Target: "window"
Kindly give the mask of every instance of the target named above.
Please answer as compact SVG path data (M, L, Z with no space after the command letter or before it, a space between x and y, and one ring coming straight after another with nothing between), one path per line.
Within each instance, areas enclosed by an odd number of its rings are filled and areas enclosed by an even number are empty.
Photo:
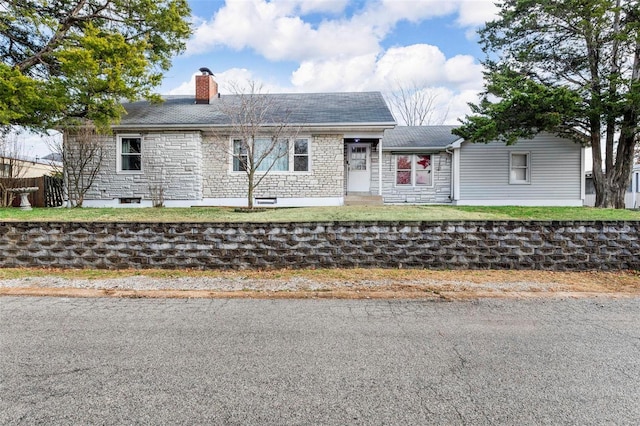
M433 186L432 169L432 159L431 155L419 155L396 155L396 186Z
M431 160L431 155L418 155L414 156L416 169L415 174L415 185L420 186L432 186Z
M253 147L254 151L253 160L261 163L257 166L256 171L261 172L307 172L310 168L310 143L308 139L296 139L293 141L293 150L289 150L290 144L288 139L280 139L274 142L271 138L256 138ZM251 148L246 146L241 139L233 139L233 171L237 172L242 171L246 171L249 163L249 149Z
M350 145L349 170L366 171L367 169L367 159L368 147L360 145Z
M294 171L305 171L305 172L309 170L309 144L307 139L296 139L294 145Z
M509 184L530 184L530 153L510 153L510 175Z
M405 156L398 156L396 160L396 185L412 185L412 156L407 155Z
M10 163L4 163L4 162L0 164L0 177L7 178L13 177L12 176L12 167Z
M142 138L139 136L120 136L119 151L119 171L128 172L140 172L142 169Z
M233 142L233 171L246 171L248 162L248 157L246 147L242 144L242 140L234 139Z

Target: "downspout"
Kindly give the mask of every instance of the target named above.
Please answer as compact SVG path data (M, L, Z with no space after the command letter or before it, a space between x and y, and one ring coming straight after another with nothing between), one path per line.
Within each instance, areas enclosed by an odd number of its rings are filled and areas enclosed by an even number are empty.
M586 191L586 166L585 162L586 158L586 148L582 145L581 152L581 165L580 174L581 178L580 183L580 194L583 206L585 205Z
M632 203L631 208L635 209L637 207L636 204L636 198L638 190L638 180L639 172L634 171L632 174Z
M446 147L444 152L448 153L451 157L451 169L450 176L451 174L450 185L450 198L453 205L456 197L455 190L455 182L454 184L456 173L455 174L454 152L450 147Z
M378 169L379 167L378 174L379 172L378 181L379 186L378 190L378 194L381 198L382 196L382 173L383 169L382 164L382 143L383 139L381 138L379 139L378 148Z

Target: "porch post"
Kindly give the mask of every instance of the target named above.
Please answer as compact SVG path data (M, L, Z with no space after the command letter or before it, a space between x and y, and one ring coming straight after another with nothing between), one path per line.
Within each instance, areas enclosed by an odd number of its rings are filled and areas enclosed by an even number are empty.
M380 138L378 144L378 164L379 168L378 173L378 178L379 183L378 194L380 196L382 196L382 173L383 169L382 162L382 144L383 138Z

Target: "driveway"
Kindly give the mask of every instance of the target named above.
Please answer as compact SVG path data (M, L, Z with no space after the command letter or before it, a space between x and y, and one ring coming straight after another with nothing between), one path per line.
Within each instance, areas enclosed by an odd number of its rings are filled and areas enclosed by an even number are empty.
M0 424L10 424L502 424L640 424L640 299L563 299L455 301L300 300L50 298L0 296Z

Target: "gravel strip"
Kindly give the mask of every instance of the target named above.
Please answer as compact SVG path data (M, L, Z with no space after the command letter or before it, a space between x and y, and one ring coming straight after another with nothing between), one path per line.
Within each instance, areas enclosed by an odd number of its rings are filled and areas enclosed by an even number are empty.
M404 280L397 282L388 279L348 281L334 281L322 282L311 279L297 277L289 279L271 279L267 280L259 279L202 277L156 278L137 276L122 278L96 279L70 279L53 276L0 280L0 288L22 288L26 287L39 288L115 289L120 290L190 290L235 291L251 290L264 291L294 291L298 290L323 291L334 289L346 290L351 288L364 289L373 289L399 284L403 286L410 286L436 288L448 291L545 292L563 290L565 285L551 283L521 282L505 283L491 282L479 284L466 281L410 280Z

